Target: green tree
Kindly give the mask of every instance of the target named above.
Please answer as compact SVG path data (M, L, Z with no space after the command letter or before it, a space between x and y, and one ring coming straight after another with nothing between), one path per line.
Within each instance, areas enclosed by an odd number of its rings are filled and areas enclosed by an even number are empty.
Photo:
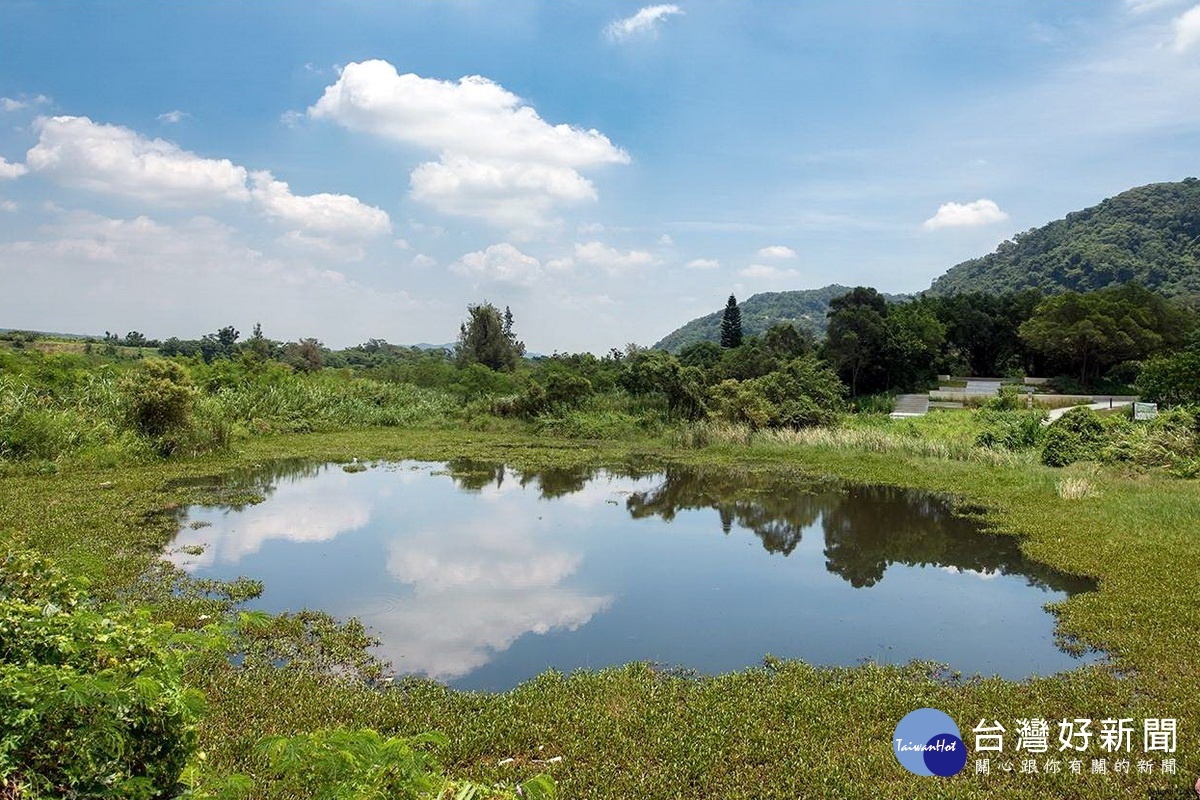
M513 371L525 352L524 344L516 339L513 329L512 311L507 308L503 317L496 307L488 302L481 304L468 306L469 318L460 327L460 332L455 351L456 359L461 367L475 362L497 371Z
M743 336L740 310L735 296L731 294L728 299L722 318L721 329L721 348L736 348L742 344Z
M886 357L888 341L888 330L886 320L888 309L886 299L873 288L857 287L850 292L831 300L829 305L826 350L827 357L850 388L851 395L868 394L880 391L887 387L887 368Z
M1085 387L1110 367L1125 361L1140 360L1178 347L1194 323L1191 314L1171 304L1161 297L1133 283L1121 287L1086 293L1067 292L1047 299L1038 306L1032 317L1020 326L1020 336L1032 349L1041 353L1060 369L1076 373Z

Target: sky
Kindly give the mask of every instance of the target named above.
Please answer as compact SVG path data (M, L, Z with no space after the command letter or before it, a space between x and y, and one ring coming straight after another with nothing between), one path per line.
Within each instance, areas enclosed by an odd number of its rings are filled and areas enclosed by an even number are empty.
M312 336L335 348L379 338L398 344L453 342L469 304L487 301L513 310L516 332L531 352L603 352L630 343L651 344L686 321L757 293L845 284L916 293L957 262L989 252L1006 239L1137 185L1200 175L1200 6L1193 0L803 0L684 0L666 5L586 0L261 0L252 3L0 0L0 328L194 338L228 325L287 341Z

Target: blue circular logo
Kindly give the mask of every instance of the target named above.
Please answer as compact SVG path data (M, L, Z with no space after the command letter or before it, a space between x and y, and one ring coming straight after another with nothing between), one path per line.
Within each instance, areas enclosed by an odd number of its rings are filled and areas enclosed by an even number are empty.
M967 759L967 753L958 728L954 721L944 712L930 708L922 708L907 714L896 726L893 736L893 752L898 762L908 771L916 775L950 777L962 771Z

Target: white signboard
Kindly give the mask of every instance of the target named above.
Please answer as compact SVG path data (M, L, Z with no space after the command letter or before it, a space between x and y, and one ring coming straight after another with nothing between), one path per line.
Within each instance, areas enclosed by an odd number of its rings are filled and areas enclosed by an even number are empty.
M1133 405L1134 419L1139 421L1144 420L1150 420L1156 418L1158 411L1157 404L1153 403L1143 403L1135 402Z

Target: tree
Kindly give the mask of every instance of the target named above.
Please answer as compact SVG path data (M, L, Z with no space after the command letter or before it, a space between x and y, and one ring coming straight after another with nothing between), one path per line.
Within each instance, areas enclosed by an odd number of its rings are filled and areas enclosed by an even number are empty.
M468 307L469 319L460 326L460 334L454 351L460 366L477 363L496 371L513 371L526 350L523 343L517 340L513 331L512 311L507 308L503 317L496 307L488 302Z
M886 299L873 288L857 287L847 294L830 301L828 314L829 322L826 345L826 353L844 381L849 384L852 395L869 394L885 388L887 383L886 354L888 335L886 319L888 309Z
M721 347L726 348L736 348L742 344L743 336L740 310L735 296L731 294L728 299L724 312L721 327Z
M284 350L284 361L298 371L309 373L318 371L322 368L324 361L324 347L321 342L314 338L309 337L287 345Z
M1134 284L1129 285L1087 293L1067 292L1047 299L1038 306L1032 317L1019 327L1020 336L1030 348L1041 353L1060 369L1075 372L1085 387L1108 368L1125 361L1141 360L1178 347L1195 321L1191 314L1172 305L1162 297Z

